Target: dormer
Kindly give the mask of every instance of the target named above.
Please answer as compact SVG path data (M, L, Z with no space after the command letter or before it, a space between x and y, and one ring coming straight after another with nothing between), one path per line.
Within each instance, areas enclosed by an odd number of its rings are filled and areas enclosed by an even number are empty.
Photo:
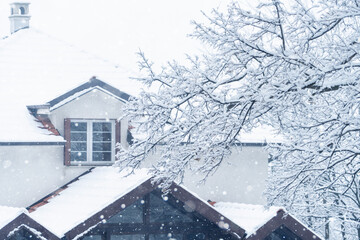
M109 165L114 163L117 143L127 147L128 122L124 120L120 122L118 120L121 114L124 103L129 99L129 95L115 88L108 84L93 77L89 81L43 105L29 106L28 107L32 114L53 134L58 134L64 137L66 141L64 155L64 163L69 166L88 165L94 166L103 165Z
M12 34L22 29L29 28L29 22L31 17L29 14L29 4L31 3L23 2L14 2L10 4L11 9L11 13L9 17L10 23L10 30L11 34Z

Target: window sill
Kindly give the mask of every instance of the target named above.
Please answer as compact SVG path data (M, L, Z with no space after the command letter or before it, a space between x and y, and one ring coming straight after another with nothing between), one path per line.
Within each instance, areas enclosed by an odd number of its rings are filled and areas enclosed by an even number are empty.
M110 166L114 164L114 162L108 162L104 163L104 162L99 163L95 163L81 162L75 162L77 163L72 163L69 165L68 166L76 167L87 166Z

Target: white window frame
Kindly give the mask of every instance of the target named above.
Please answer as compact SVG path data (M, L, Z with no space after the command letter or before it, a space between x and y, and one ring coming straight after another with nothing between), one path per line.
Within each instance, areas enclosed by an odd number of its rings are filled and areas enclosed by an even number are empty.
M88 123L87 124L87 138L86 142L87 146L87 156L86 161L72 161L70 156L70 164L78 166L79 165L106 165L113 164L115 161L115 140L116 142L115 129L116 128L115 121L117 120L99 119L71 119L71 123L84 122ZM95 122L110 122L111 124L111 161L93 161L93 123ZM70 135L71 133L71 128L70 130Z

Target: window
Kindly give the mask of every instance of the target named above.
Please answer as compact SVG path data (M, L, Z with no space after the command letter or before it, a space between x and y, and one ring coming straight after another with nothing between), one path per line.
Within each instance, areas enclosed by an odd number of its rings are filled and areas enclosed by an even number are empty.
M114 162L115 158L115 142L117 127L115 120L89 120L65 119L65 139L67 140L65 152L65 161L67 165L74 164L85 164L100 165ZM119 142L117 138L117 142Z
M24 7L20 7L19 10L21 15L24 15L25 13L25 8Z
M36 234L35 234L28 230L23 227L22 228L14 233L14 234L7 238L9 240L39 240L41 239L37 237Z
M170 195L163 197L161 191L157 190L147 194L142 198L137 199L134 203L130 204L123 209L119 209L119 211L85 235L81 240L101 239L120 240L192 240L215 239L222 239L226 240L233 239L227 232L221 229L215 224L203 218L195 212L187 212L183 202L179 201Z
M283 225L282 225L278 228L268 236L264 239L267 240L301 240L301 238L295 235L293 232Z

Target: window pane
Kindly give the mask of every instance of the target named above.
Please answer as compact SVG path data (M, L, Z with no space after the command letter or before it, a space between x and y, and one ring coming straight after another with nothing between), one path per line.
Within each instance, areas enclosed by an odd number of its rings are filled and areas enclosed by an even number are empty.
M112 146L111 142L94 142L93 145L93 151L110 151L111 153L111 144Z
M83 240L102 240L102 239L101 235L89 235L91 236L86 236L81 239Z
M301 240L301 238L296 235L289 229L283 225L282 225L278 228L268 236L264 239L267 240Z
M96 132L111 132L111 126L112 126L111 122L94 122L93 125L93 131Z
M186 239L197 240L204 240L206 239L206 235L203 233L189 233L191 234L186 234Z
M111 133L93 133L93 141L111 141Z
M85 161L87 160L87 156L86 152L79 152L71 151L71 161Z
M111 152L93 152L93 161L109 161L113 160L111 158Z
M181 234L174 234L168 233L170 234L150 234L149 236L149 240L181 240L183 239Z
M127 207L109 219L108 218L107 223L142 223L143 221L143 206L144 202L143 200L139 200Z
M150 194L150 221L153 222L177 222L181 221L186 222L192 222L193 220L188 216L183 213L179 210L172 206L166 201L164 200L160 197L154 194Z
M138 235L111 235L111 240L145 240L145 235L141 235L137 234Z
M71 122L70 126L71 131L85 131L86 133L87 129L87 123L85 122Z
M86 143L87 139L87 135L86 132L82 133L83 132L71 132L71 141L85 141Z
M9 240L36 240L40 239L36 237L36 235L27 230L23 229L20 230L14 233L11 237L7 238Z
M71 142L71 151L85 151L86 153L87 147L87 143L85 142Z

